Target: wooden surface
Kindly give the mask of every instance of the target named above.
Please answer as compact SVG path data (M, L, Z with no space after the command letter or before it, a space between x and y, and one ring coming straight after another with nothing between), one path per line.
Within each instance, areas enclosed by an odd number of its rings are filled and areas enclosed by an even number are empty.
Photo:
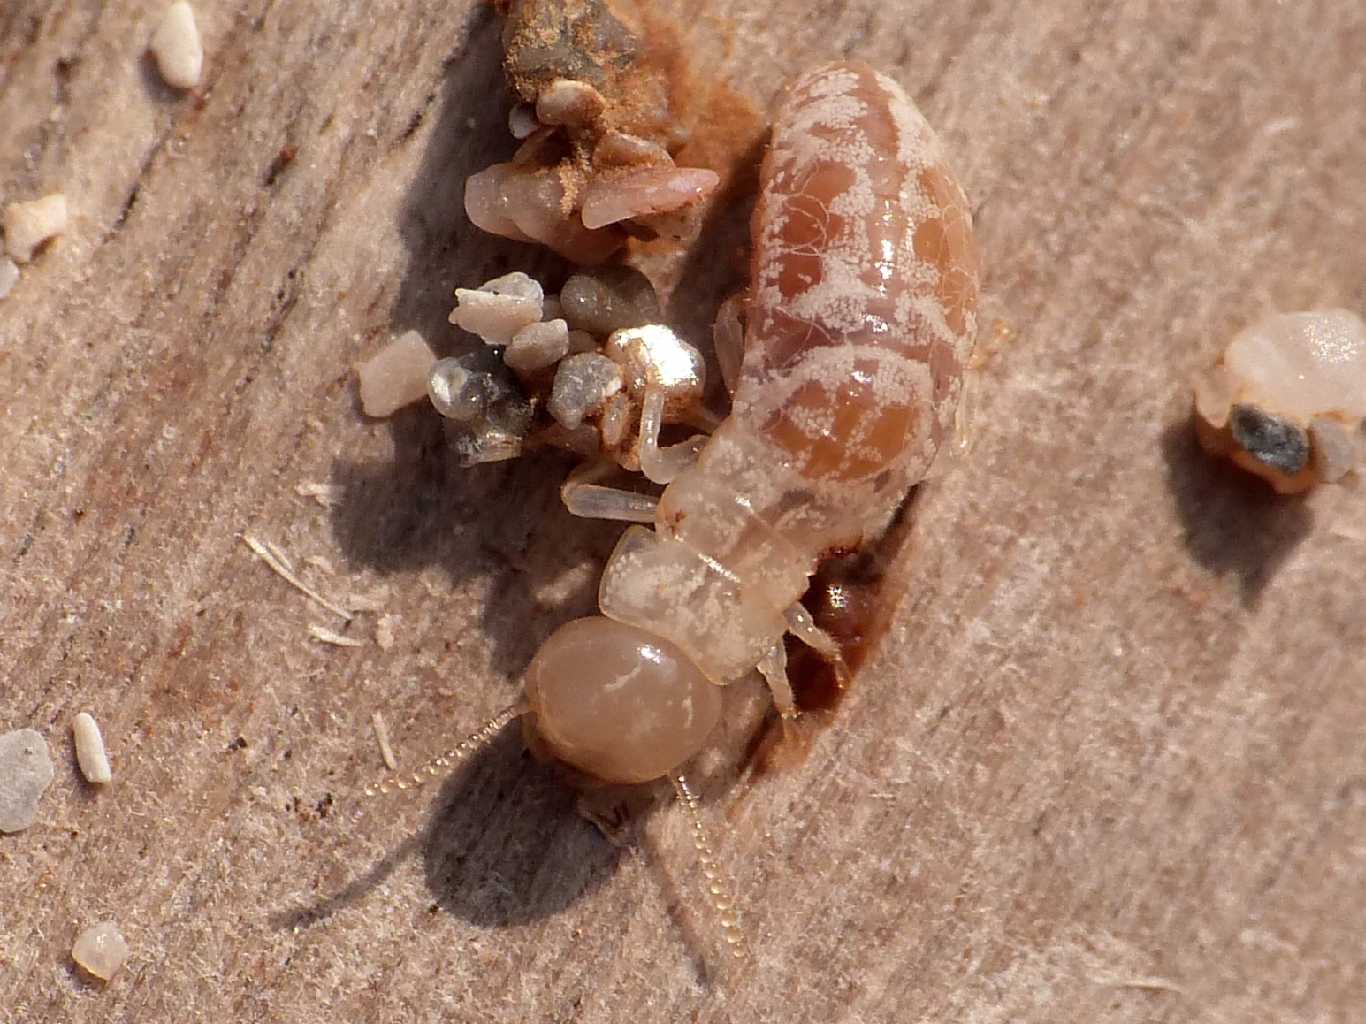
M1190 440L1187 382L1245 322L1271 311L1334 305L1366 310L1366 10L1353 3L1147 3L732 0L685 19L692 54L762 107L792 68L847 53L891 69L942 132L978 211L984 255L984 368L972 455L919 498L894 570L908 593L882 649L802 767L757 781L708 785L704 810L755 952L742 966L724 961L682 814L666 805L618 849L573 813L572 798L506 734L430 793L373 804L357 794L382 771L368 719L382 709L405 764L438 749L508 701L535 646L556 624L586 611L616 527L573 521L556 507L562 463L547 458L465 472L449 462L435 417L414 409L386 425L359 416L350 366L402 330L416 327L447 352L464 344L445 323L451 288L542 259L476 233L458 212L464 175L509 152L494 16L480 5L442 0L201 2L208 75L199 99L169 92L141 54L159 3L11 0L0 7L0 198L67 192L74 222L0 307L0 727L43 730L59 768L33 829L0 839L0 1019L7 1021L330 1021L1348 1022L1366 1006L1366 667L1366 498L1344 488L1284 501L1206 462ZM326 595L374 595L397 620L390 650L373 642L379 611L344 624L272 575L238 538L274 541ZM135 952L122 975L103 988L69 966L74 935L101 918L117 920ZM102 721L116 781L97 794L75 775L68 725L81 708ZM345 649L310 640L312 622L367 641ZM330 509L295 490L313 482L337 488Z

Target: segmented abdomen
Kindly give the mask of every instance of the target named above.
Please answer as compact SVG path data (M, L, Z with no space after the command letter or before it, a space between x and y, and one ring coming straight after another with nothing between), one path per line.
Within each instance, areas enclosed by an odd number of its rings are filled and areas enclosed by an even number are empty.
M654 531L634 526L624 535L603 575L599 599L604 614L665 636L684 650L710 679L722 682L746 673L780 640L786 628L784 612L800 598L823 553L859 544L883 528L909 487L923 477L954 421L965 361L975 332L978 267L969 209L926 122L895 82L863 66L836 63L803 75L790 87L776 118L753 223L754 261L742 368L730 415L708 439L694 465L674 479L661 497Z
M894 468L907 486L922 477L952 424L964 362L973 342L978 284L978 258L966 198L947 168L940 144L926 121L894 81L860 64L832 64L802 75L789 87L761 173L761 199L753 223L754 262L744 360L734 413L790 456L799 474L817 485L867 480Z

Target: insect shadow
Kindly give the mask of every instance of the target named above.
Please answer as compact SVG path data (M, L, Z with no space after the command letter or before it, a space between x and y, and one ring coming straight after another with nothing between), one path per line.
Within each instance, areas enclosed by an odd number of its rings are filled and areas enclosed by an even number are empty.
M363 903L407 857L420 853L434 913L438 908L479 926L504 927L537 921L562 910L609 879L623 850L603 840L574 809L574 795L548 770L527 755L515 730L507 730L456 768L437 791L427 791L428 815L420 830L335 893L303 906L273 914L271 925L281 929L305 928L322 922L341 909Z
M332 510L333 533L349 559L387 574L431 567L443 568L454 587L473 579L490 581L480 614L483 633L490 645L493 669L509 677L509 700L523 669L543 639L560 623L595 610L596 573L589 570L605 561L620 529L573 518L562 508L556 484L569 471L568 459L553 453L535 454L508 462L467 468L458 465L446 440L444 421L423 402L399 412L374 429L388 429L393 441L393 459L364 462L340 457L333 464L331 478L340 495ZM409 136L424 138L426 148L404 203L400 231L408 258L391 311L376 317L372 349L389 336L415 329L443 356L483 346L447 323L455 289L521 268L556 288L569 268L541 248L504 240L479 232L463 214L465 178L489 164L508 159L516 146L502 119L511 100L501 74L499 24L492 7L481 4L473 11L464 47L446 61L443 92L414 117ZM429 131L420 131L429 110L438 119Z
M1162 450L1167 468L1167 479L1184 532L1184 541L1190 553L1203 567L1218 574L1233 573L1239 579L1243 607L1253 608L1276 570L1311 531L1314 518L1302 495L1290 496L1278 495L1262 482L1223 459L1211 457L1199 447L1192 418L1169 426L1162 434Z
M504 463L462 468L448 446L443 420L422 402L374 426L391 432L393 457L382 461L334 460L330 479L340 493L331 511L333 535L349 560L388 575L438 567L456 592L471 581L482 581L479 623L494 673L506 676L506 692L493 698L509 703L520 689L520 675L543 640L562 622L595 611L597 574L621 530L612 524L575 519L564 509L557 488L570 463L554 453L534 454ZM314 905L277 915L276 922L289 928L313 923L372 892L408 855L421 854L434 905L472 922L497 926L529 921L563 909L609 874L619 852L574 813L574 795L525 755L515 730L509 729L454 770L440 788L405 800L433 808L419 832L338 892ZM485 235L470 224L462 209L465 178L491 163L509 158L515 146L502 119L510 102L500 67L499 23L490 5L474 9L462 49L447 60L442 93L414 117L407 134L426 146L402 208L400 232L408 257L391 311L375 315L370 348L407 330L417 330L441 356L483 345L447 323L455 288L521 268L557 288L568 267L541 249ZM438 121L422 132L428 112Z
M730 177L714 197L698 233L698 239L682 264L678 282L668 300L665 316L672 327L704 353L708 362L707 403L717 410L729 405L714 353L712 323L720 303L748 286L751 249L751 220L759 189L759 167L771 133L765 127L740 148Z
M474 924L503 927L535 921L561 910L611 876L622 850L602 839L590 824L575 812L574 796L553 773L526 754L517 729L507 729L482 754L456 771L443 785L423 837L422 853L427 885L441 908Z

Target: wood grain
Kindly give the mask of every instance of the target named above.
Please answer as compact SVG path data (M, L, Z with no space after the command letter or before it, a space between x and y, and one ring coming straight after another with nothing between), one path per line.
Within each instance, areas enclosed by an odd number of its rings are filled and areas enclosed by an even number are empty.
M792 68L849 53L895 73L941 132L975 204L985 257L983 371L972 455L923 492L894 570L907 595L880 652L802 767L743 785L715 776L704 809L754 946L750 962L725 963L679 811L648 814L622 848L606 843L510 731L430 794L374 805L357 793L382 770L368 719L381 708L405 764L471 729L507 700L540 637L588 608L615 527L571 520L556 504L562 463L546 458L464 472L450 463L435 417L416 409L380 424L359 416L350 366L409 327L450 351L463 344L445 323L452 287L545 258L476 233L459 211L463 177L509 152L494 13L479 4L431 0L245 0L199 5L208 72L198 97L165 89L143 53L158 3L12 0L0 7L0 200L66 191L74 223L0 307L0 727L44 730L61 765L35 827L0 840L0 1020L956 1022L1353 1021L1366 1003L1365 500L1348 488L1282 501L1199 457L1188 426L1187 380L1242 325L1268 311L1334 305L1365 310L1366 9L1343 3L935 3L911 0L673 2L697 63L764 107ZM390 650L373 643L378 611L344 623L285 585L246 550L241 533L275 542L329 596L371 595L397 620ZM68 961L74 935L102 917L120 922L134 957L107 988L83 980ZM115 770L108 792L78 781L68 723L83 708L100 719ZM310 641L310 622L368 641L354 650ZM336 489L329 509L295 489L313 482Z

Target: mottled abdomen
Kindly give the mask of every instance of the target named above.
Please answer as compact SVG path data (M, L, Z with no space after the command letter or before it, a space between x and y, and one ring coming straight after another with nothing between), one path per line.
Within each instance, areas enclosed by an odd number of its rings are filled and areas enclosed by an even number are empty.
M634 526L625 534L603 574L599 602L605 615L663 635L684 650L709 679L722 682L748 672L784 636L786 611L799 600L821 557L835 548L856 547L882 529L910 486L923 478L955 418L963 368L975 331L978 268L968 206L928 125L895 82L865 67L838 63L803 75L790 87L776 117L753 224L754 260L743 360L731 414L708 439L694 465L675 478L661 497L654 531Z
M817 485L867 480L894 469L903 488L923 476L953 421L964 362L973 342L978 284L978 258L966 199L947 167L939 142L922 116L894 81L860 64L832 64L800 76L787 91L761 173L761 199L753 223L754 263L743 364L735 411L791 457L800 474Z

